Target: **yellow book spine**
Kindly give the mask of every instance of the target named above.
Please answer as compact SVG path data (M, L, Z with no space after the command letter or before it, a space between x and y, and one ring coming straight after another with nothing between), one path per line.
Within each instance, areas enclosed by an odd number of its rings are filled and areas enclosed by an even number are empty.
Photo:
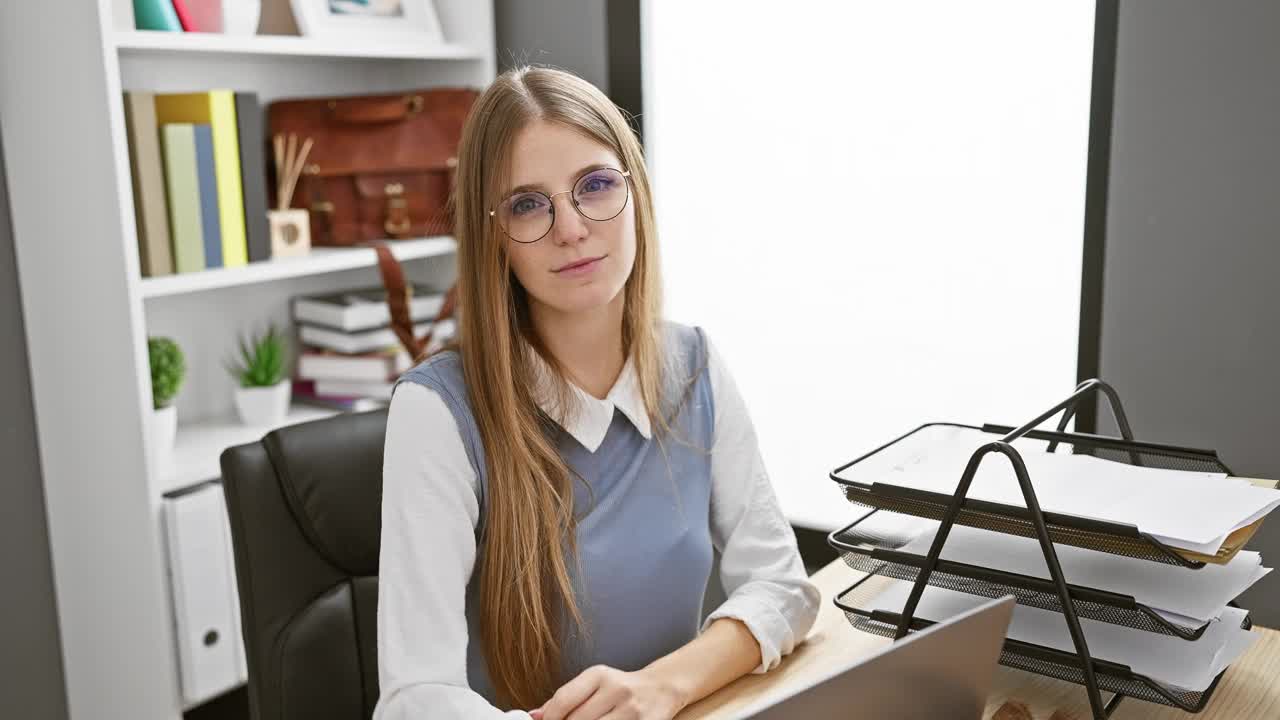
M211 122L209 106L209 98L207 93L167 93L155 95L155 107L158 124L207 124Z
M222 230L222 250L224 267L246 266L248 259L240 160L240 152L234 94L231 90L216 90L208 93L209 99L214 152L215 173L217 180L220 225Z
M242 189L237 122L233 92L229 90L215 90L210 92L157 94L155 99L157 123L209 123L212 133L222 249L223 267L235 267L247 264L247 246Z

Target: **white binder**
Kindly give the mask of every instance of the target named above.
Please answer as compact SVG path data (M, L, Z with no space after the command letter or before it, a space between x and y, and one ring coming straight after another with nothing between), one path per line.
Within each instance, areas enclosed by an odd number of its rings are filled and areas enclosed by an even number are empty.
M167 543L170 583L174 612L184 706L190 707L212 698L241 684L244 678L244 665L228 525L222 486L218 483L210 483L164 498L163 512Z
M229 520L225 511L225 494L218 495L224 504L224 520L225 556L227 560L228 581L227 586L233 629L232 638L236 663L236 676L238 683L247 683L247 668L243 638L238 591L238 586Z

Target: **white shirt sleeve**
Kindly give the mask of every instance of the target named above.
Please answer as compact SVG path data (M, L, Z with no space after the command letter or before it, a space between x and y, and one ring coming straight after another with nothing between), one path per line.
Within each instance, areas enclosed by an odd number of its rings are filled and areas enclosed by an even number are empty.
M398 387L389 408L384 454L381 543L377 619L377 643L380 696L374 714L374 720L422 720L426 718L529 719L525 711L501 712L469 687L467 676L468 631L465 613L465 593L474 565L476 552L475 531L479 516L476 474L465 451L456 421L437 392L410 382Z
M715 410L713 442L711 453L711 526L713 542L720 554L720 576L728 597L703 623L703 630L719 617L732 617L744 623L759 643L763 662L753 672L768 672L805 637L815 621L822 596L805 571L791 526L784 518L761 458L755 431L743 399L716 349L708 341L709 371Z

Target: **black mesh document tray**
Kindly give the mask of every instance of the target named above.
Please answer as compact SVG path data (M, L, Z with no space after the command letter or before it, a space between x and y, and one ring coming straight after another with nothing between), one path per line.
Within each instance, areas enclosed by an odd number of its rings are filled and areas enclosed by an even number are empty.
M1087 693L1094 720L1108 719L1126 696L1197 712L1205 706L1221 678L1221 673L1203 693L1168 687L1125 666L1091 657L1080 617L1195 641L1206 627L1176 625L1127 596L1068 583L1055 548L1058 544L1181 567L1190 571L1204 567L1206 556L1172 548L1135 526L1043 510L1023 453L1063 451L1152 468L1231 473L1214 451L1135 441L1116 391L1096 377L1079 384L1070 396L1017 428L929 422L829 473L851 502L878 511L888 511L940 522L926 555L901 551L906 540L872 536L854 523L829 535L828 541L851 567L869 574L834 600L857 629L897 639L933 623L915 614L926 587L934 586L987 597L1015 596L1020 604L1060 613L1076 650L1068 652L1007 639L1001 661L1004 665L1082 685ZM1037 540L1051 580L945 560L941 554L955 524ZM966 462L955 467L957 482L954 492L940 493L879 482L897 462L912 462L913 450L939 440L947 428L963 428L984 434L991 440L975 447ZM1002 455L1009 463L1011 479L1017 482L1024 505L1008 505L968 497L978 469L989 455ZM868 580L882 576L910 582L910 590L899 613L863 611L844 598ZM1121 437L1064 432L1086 395L1100 392L1109 401ZM1035 428L1061 412L1056 431ZM1234 549L1226 547L1210 560L1225 560ZM1115 694L1104 704L1102 692Z
M1116 693L1118 697L1129 697L1174 707L1193 713L1203 710L1225 673L1220 673L1203 692L1194 692L1168 686L1147 676L1132 672L1128 666L1093 658L1092 665L1099 690ZM1000 661L1001 665L1079 685L1086 685L1079 656L1074 653L1006 638ZM849 597L865 583L880 576L872 573L841 592L835 599L835 605L842 610L853 627L861 631L893 639L901 617L898 613L865 610L849 602ZM910 631L914 632L932 625L932 621L917 617L912 620ZM1247 616L1241 626L1247 630L1252 625Z
M1019 604L1062 613L1063 606L1053 581L986 567L940 559L935 570L928 578L928 585L994 599L1008 595L1014 596ZM882 510L873 510L856 521L830 535L829 544L840 553L846 564L858 571L914 582L927 561L924 555L899 551L902 540L883 536L863 528L865 521ZM1208 622L1190 626L1173 622L1130 596L1077 585L1068 585L1078 617L1190 640L1198 639L1208 626Z
M946 427L968 428L989 434L994 442L1011 429L992 425L979 426L939 422L926 424L832 471L829 477L841 486L848 500L859 505L937 520L945 516L954 496L856 478L858 465L881 453L890 452L895 445L929 428ZM1052 542L1103 552L1191 568L1203 567L1203 562L1187 558L1134 526L1045 511L1043 515ZM1201 450L1077 433L1031 430L1022 434L1028 438L1049 441L1052 447L1063 445L1071 452L1148 467L1209 472L1230 472L1212 450ZM1037 537L1030 511L1023 507L966 498L955 522L961 525L1032 538Z

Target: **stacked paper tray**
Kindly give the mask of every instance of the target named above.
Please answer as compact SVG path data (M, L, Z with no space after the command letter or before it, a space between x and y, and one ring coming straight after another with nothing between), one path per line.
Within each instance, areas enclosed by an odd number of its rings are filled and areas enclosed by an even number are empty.
M1094 656L1092 663L1099 689L1192 712L1200 712L1209 701L1226 670L1218 672L1203 690L1189 690L1173 686L1132 670L1130 666ZM1081 661L1076 653L1014 639L1006 639L1000 662L1005 666L1081 685L1085 684ZM857 630L893 639L901 617L899 613L873 608L857 597L863 585L879 578L879 574L870 574L841 593L834 601ZM932 625L933 621L916 615L909 631L916 631ZM1246 613L1241 623L1242 631L1252 626Z
M940 559L936 569L929 577L928 585L990 598L998 598L1008 595L1014 596L1019 604L1059 612L1064 610L1055 585L1048 580L971 564ZM1067 584L1077 613L1082 618L1192 640L1198 639L1209 625L1209 621L1191 622L1170 619L1131 596L1072 584ZM861 572L914 582L927 561L924 555L898 550L904 544L900 540L862 529L870 514L829 535L829 544L838 551L850 567Z
M868 507L937 520L944 517L953 498L951 494L885 484L875 481L881 475L874 468L884 464L899 443L911 442L914 436L940 428L963 428L987 434L992 441L999 439L1008 428L982 427L952 423L928 423L867 454L832 471L830 478L839 485L850 502ZM1214 558L1176 549L1131 525L1048 511L1043 514L1052 542L1096 551L1190 568L1200 568L1209 560L1224 561L1240 546L1234 540L1248 531L1233 535ZM1026 438L1054 443L1060 452L1091 456L1151 468L1230 473L1212 450L1202 450L1072 433L1033 430L1025 434ZM1036 537L1035 525L1026 507L967 498L956 519L957 524L997 532L1032 538ZM960 478L962 466L955 471L956 483Z

